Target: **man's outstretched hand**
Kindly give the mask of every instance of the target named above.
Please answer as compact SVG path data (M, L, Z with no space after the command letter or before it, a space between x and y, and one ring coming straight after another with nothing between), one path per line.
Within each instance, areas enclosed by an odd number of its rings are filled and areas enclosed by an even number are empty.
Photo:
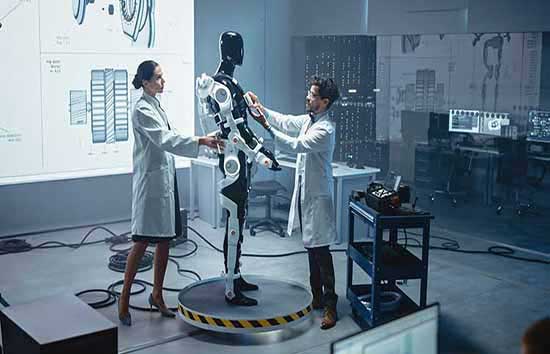
M266 118L265 117L265 108L260 102L258 97L253 92L249 91L244 95L246 95L251 99L252 103L251 108L256 111L259 114L255 114L251 112L254 119L259 123L265 128L269 128L269 123L268 123Z

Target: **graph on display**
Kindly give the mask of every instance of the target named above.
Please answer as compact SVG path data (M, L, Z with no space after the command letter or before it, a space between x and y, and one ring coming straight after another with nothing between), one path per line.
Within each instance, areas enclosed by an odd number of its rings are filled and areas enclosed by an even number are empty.
M0 185L131 172L133 140L131 116L136 103L144 93L134 89L130 84L138 66L143 60L151 59L160 64L165 75L179 79L170 80L161 98L163 107L174 120L170 122L180 133L190 135L194 133L194 1L116 0L75 0L56 3L44 0L0 0L0 49L3 66L25 70L6 70L3 79L13 84L0 87L4 113L0 117L0 156L18 156L18 159L8 159L0 165Z
M373 158L379 158L378 154L373 154L366 149L376 143L376 99L375 95L376 81L376 38L369 36L313 36L305 38L305 78L306 86L314 76L334 79L339 87L341 96L331 109L330 113L336 124L336 146L334 154L334 160L349 162L359 165L365 165L367 158L372 166ZM376 165L383 163L377 160Z

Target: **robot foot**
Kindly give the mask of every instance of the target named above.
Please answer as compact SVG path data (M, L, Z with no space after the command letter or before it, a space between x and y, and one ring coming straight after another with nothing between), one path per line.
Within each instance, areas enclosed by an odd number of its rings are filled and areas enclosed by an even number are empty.
M259 289L259 287L255 284L250 283L243 279L242 275L240 278L236 279L236 288L240 290L241 291L254 291Z
M231 299L226 296L225 297L226 302L229 304L239 306L256 306L258 303L256 299L250 298L239 292L237 293L236 293L234 297Z

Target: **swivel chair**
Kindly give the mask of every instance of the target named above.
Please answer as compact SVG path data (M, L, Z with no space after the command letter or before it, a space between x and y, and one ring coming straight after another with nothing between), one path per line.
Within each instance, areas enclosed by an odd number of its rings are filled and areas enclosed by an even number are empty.
M255 198L263 197L266 209L265 210L265 216L258 220L252 220L250 227L250 235L254 236L259 232L267 231L275 233L281 237L285 237L285 232L282 225L285 221L277 219L272 216L272 198L277 197L288 199L278 193L281 192L286 192L286 188L278 182L274 180L268 180L266 181L260 181L252 183L251 187L250 196L251 198Z
M465 180L470 178L472 173L472 163L476 153L470 153L466 154L457 149L455 149L449 158L450 164L447 171L443 189L436 189L430 196L431 203L435 201L437 195L442 195L450 199L453 207L456 207L458 203L458 197L466 197L468 193L468 189L459 190L459 186L465 187ZM438 158L445 158L449 155L441 154Z

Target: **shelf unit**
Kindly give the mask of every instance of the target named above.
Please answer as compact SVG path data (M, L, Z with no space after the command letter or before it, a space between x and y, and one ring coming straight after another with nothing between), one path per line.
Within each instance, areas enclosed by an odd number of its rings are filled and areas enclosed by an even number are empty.
M350 302L353 314L359 324L363 327L373 327L410 313L426 306L428 271L428 260L430 221L434 218L431 214L424 212L399 211L394 215L384 215L362 203L349 200L349 240L347 252L347 287L346 297ZM422 257L418 258L397 242L399 229L422 229ZM414 301L400 289L396 281L396 280L420 279L420 291L419 302ZM374 236L371 240L358 242L354 241L354 229L356 218L374 230ZM401 294L401 300L396 308L390 311L382 311L380 302L382 293L388 291L395 292ZM353 266L355 262L371 279L371 284L353 284ZM384 230L389 230L389 240L384 240ZM366 297L370 300L364 304Z

